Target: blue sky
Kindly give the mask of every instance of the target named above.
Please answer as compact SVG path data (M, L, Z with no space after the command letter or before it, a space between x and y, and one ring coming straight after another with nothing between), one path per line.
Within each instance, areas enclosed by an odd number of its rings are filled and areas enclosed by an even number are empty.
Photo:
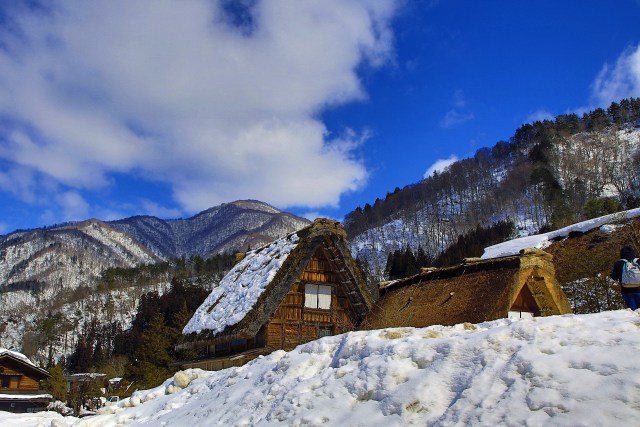
M0 233L92 217L108 220L144 213L166 218L185 217L224 202L251 197L303 216L338 217L397 188L419 181L429 171L447 164L448 160L472 156L477 149L509 138L520 124L569 112L582 112L628 96L640 97L640 4L637 0L601 1L502 1L300 0L180 1L97 1L62 0L50 2L3 2L0 6Z

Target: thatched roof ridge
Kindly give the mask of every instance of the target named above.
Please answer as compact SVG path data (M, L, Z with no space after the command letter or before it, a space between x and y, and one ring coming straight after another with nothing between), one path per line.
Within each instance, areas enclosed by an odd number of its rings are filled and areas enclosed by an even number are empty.
M368 290L352 258L346 242L346 234L339 222L327 219L318 219L308 226L286 237L290 240L295 240L296 244L286 255L286 259L260 294L252 308L237 322L229 325L220 332L214 332L210 330L204 330L197 334L191 334L191 339L195 342L200 341L209 343L237 338L250 338L256 335L260 328L268 321L319 247L323 244L330 257L329 261L336 267L352 303L359 312L359 321L363 319L373 302ZM247 257L254 256L250 252ZM253 252L259 253L261 249Z
M446 279L479 272L492 270L517 268L520 264L520 257L516 256L507 257L485 260L472 261L468 260L461 264L453 266L440 268L428 268L415 275L402 279L400 279L385 283L380 289L381 295L392 289L411 285L417 283L442 279Z
M521 255L484 260L469 260L457 266L425 271L414 276L387 284L381 291L381 298L374 306L361 326L361 329L373 329L397 326L409 326L422 327L436 324L451 325L467 322L476 323L505 317L523 287L526 285L543 315L562 314L571 312L570 304L555 278L555 272L551 255L537 249L521 251Z

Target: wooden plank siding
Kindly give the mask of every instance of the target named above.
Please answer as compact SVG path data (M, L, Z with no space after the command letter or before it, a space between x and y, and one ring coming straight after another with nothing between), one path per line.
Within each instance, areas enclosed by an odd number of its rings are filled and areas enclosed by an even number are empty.
M289 350L301 344L320 338L323 332L327 330L329 335L339 334L351 330L355 330L355 326L349 315L351 308L346 296L338 283L338 276L333 270L323 251L319 249L309 262L297 280L292 286L266 326L266 346ZM307 283L321 284L331 286L331 304L329 310L305 308L305 287Z
M326 335L332 335L346 332L355 329L355 316L351 313L353 310L348 299L338 281L338 276L325 255L324 250L320 247L291 287L268 322L264 325L255 342L251 340L246 340L242 343L237 342L235 346L230 342L216 344L210 353L216 356L223 356L261 347L290 350L301 344L314 340ZM307 283L321 284L331 286L331 302L329 310L305 308L305 287ZM224 364L227 366L230 361L225 359ZM220 360L215 366L223 364Z
M0 381L0 392L7 390L17 391L37 391L39 388L39 377L35 377L25 372L24 367L13 361L4 359L0 363L0 376L3 380L8 378L9 382L9 387L2 387L2 384L6 381Z

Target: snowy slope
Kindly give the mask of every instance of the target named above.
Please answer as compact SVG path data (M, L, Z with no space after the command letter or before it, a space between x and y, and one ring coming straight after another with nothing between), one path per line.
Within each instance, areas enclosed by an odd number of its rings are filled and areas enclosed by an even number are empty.
M55 417L52 425L99 426L133 425L202 426L406 426L496 425L527 426L633 426L640 416L640 365L636 362L640 345L640 312L623 310L589 315L571 315L519 320L504 319L476 325L438 326L421 329L408 328L355 332L310 342L288 353L279 351L241 367L217 372L190 370L177 374L156 389L139 391L116 406L104 408L101 415L82 419ZM51 414L17 415L0 414L0 425L20 426L51 425Z

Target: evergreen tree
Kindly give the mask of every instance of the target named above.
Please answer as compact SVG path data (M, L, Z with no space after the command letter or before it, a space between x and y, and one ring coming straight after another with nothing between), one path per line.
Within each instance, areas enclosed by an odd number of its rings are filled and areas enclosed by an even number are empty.
M192 316L193 313L188 310L186 301L183 300L179 311L175 315L172 323L174 328L180 331L184 328Z
M419 268L428 267L432 264L433 260L428 256L421 245L419 245L416 257L416 261L417 265Z
M93 359L93 350L92 345L87 342L87 338L85 336L81 336L77 343L76 348L69 358L68 363L68 370L75 373L88 372L93 365L92 363Z
M62 364L56 364L49 368L50 378L46 379L42 384L42 388L46 391L53 396L54 399L61 401L66 401L66 390L67 384L64 375L63 368Z
M442 252L435 262L436 266L440 267L454 265L461 263L464 258L478 257L482 255L485 247L500 243L513 237L515 226L511 221L500 221L495 224L487 228L482 227L479 225L473 230L458 237L457 241Z
M132 380L137 381L140 387L149 388L155 387L171 375L169 365L173 360L169 353L171 349L171 332L165 324L164 318L160 312L156 312L152 317L148 327L142 333L140 337L140 344L135 353L135 360L126 367L127 376Z
M602 198L595 198L588 200L583 209L585 219L590 219L598 217L612 213L618 212L622 210L622 206L618 200L612 197L604 197Z

